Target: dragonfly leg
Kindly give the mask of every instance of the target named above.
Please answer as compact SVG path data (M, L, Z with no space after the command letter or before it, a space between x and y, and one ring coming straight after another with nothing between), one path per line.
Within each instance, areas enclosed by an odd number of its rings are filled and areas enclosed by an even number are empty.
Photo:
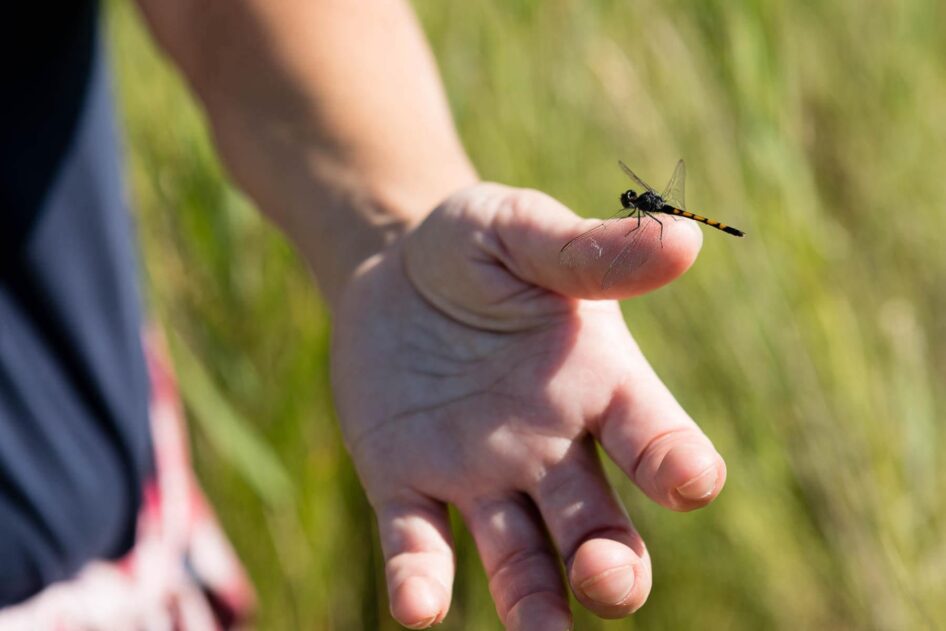
M635 214L637 221L635 227L630 230L625 234L625 238L631 234L637 230L641 227L641 216L643 213L639 209L635 209L636 215Z
M664 226L661 220L655 216L655 214L650 213L646 213L648 217L652 218L652 219L658 223L659 227L659 240L661 247L663 247L662 240L663 230Z

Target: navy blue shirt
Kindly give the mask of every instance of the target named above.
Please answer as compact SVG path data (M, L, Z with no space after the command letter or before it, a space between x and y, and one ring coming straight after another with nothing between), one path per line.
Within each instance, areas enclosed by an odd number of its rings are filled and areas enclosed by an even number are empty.
M0 606L20 601L51 582L72 576L88 559L120 556L132 543L143 480L152 467L147 415L148 383L141 345L136 263L122 182L109 82L98 33L98 6L94 1L61 4L15 3L4 11L0 48L3 96L0 100Z

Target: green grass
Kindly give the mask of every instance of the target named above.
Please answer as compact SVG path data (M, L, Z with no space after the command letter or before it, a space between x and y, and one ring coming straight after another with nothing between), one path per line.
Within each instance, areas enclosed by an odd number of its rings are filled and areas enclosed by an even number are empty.
M681 155L689 164L688 206L748 231L743 241L707 229L703 253L693 270L670 287L624 305L628 323L659 372L727 458L730 483L710 509L680 516L651 505L625 480L618 486L653 555L655 582L650 602L632 620L606 623L579 613L577 628L716 629L802 628L913 629L946 620L946 445L940 423L946 400L946 244L946 5L930 0L876 3L658 2L492 0L473 3L416 3L435 49L461 133L484 178L544 189L584 214L604 215L626 183L614 161L622 157L649 180L662 183ZM193 454L202 480L260 593L260 628L391 629L373 521L335 428L327 368L329 318L290 248L222 177L200 115L175 74L158 56L126 3L111 4L110 32L128 141L132 196L138 218L150 310L169 330L192 423ZM446 630L499 628L478 560L467 536L459 536L459 577Z

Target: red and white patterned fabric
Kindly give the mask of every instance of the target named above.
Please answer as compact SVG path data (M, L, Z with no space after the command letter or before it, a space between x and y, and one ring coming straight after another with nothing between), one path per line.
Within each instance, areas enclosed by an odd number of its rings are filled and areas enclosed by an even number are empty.
M145 485L143 505L138 516L136 542L132 550L118 561L90 561L74 579L54 584L23 603L0 610L0 630L57 631L165 631L199 631L237 628L247 624L255 603L252 587L195 479L190 463L182 408L160 335L151 332L144 338L152 391L150 413L155 459L156 476Z

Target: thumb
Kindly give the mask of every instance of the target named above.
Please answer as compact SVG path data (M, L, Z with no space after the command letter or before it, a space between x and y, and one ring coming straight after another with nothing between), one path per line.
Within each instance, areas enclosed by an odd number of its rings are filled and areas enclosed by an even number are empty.
M505 248L511 269L523 280L567 296L582 299L616 299L636 296L663 286L683 274L694 262L702 243L702 233L693 221L671 217L642 218L639 224L637 218L622 218L623 214L606 221L580 218L555 199L538 191L520 189L514 191L495 218L494 227Z

